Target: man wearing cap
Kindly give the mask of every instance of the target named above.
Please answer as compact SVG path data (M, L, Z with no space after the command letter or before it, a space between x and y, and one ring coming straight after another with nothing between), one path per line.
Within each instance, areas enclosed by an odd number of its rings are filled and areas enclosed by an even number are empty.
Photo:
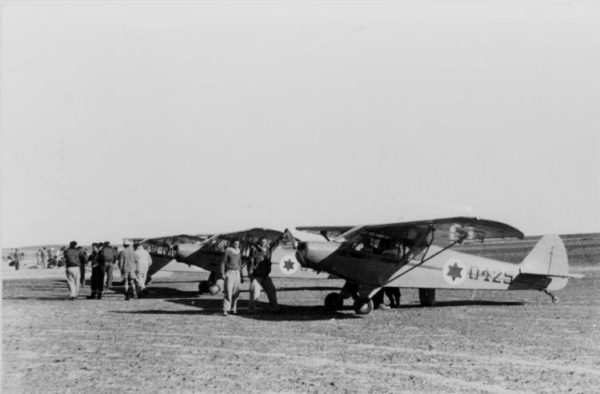
M131 287L132 294L134 299L137 299L136 285L137 281L136 273L137 269L137 257L131 246L131 241L125 239L123 244L124 250L120 252L118 260L119 264L119 268L124 281L125 296L125 300L129 300L129 290Z
M142 296L144 295L147 275L148 270L152 262L151 256L145 248L143 244L135 244L135 253L137 257L137 279L139 291L139 295Z
M66 267L66 273L67 283L69 290L69 299L74 301L77 297L79 292L80 276L80 267L82 263L85 263L85 259L81 251L77 249L77 241L70 241L69 248L64 251L64 255Z

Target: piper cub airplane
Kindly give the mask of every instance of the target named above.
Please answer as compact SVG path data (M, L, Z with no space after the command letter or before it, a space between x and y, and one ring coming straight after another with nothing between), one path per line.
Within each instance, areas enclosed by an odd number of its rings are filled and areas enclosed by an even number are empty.
M246 265L249 259L251 248L264 238L270 243L269 253L272 264L271 277L327 278L329 274L317 273L316 271L301 267L295 256L296 251L295 244L298 240L293 238L291 234L271 229L259 228L253 228L248 230L214 235L207 238L206 237L182 235L177 236L143 239L131 239L135 243L143 243L149 251L153 259L153 263L148 274L149 277L161 269L168 263L174 260L178 262L196 266L210 272L208 280L199 282L199 293L217 294L223 289L223 280L221 276L221 262L225 249L235 240L239 240L242 257L242 265Z
M330 274L347 280L340 293L330 293L325 300L325 308L333 310L342 308L344 298L354 297L354 310L359 314L368 314L373 308L372 296L383 287L418 288L420 303L426 307L435 304L435 289L539 290L551 295L553 301L558 300L549 292L565 288L568 278L581 277L577 275L570 275L566 250L560 238L555 235L545 235L519 265L459 252L450 248L458 244L501 238L523 238L523 233L507 224L475 218L456 217L442 219L349 227L298 227L299 230L322 234L327 241L298 242L296 258L303 267ZM340 233L335 239L329 239L327 234Z

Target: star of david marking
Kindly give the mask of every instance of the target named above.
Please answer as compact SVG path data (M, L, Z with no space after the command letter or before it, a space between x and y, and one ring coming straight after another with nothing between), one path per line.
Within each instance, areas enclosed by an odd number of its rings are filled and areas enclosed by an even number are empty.
M286 259L284 262L284 269L288 270L286 271L290 271L294 270L294 262L290 259Z
M462 278L461 272L463 268L459 267L456 261L453 266L448 266L449 270L448 271L447 276L451 277L453 282L458 278Z

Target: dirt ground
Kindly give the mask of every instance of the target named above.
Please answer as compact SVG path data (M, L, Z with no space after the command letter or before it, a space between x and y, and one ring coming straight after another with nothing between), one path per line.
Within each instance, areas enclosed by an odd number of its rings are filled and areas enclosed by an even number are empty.
M207 275L200 272L165 272L151 284L151 295L145 299L125 301L120 287L101 300L85 300L89 287L83 289L79 300L66 301L67 290L65 280L53 270L51 277L37 272L36 277L5 279L3 283L2 329L3 333L3 392L349 392L556 392L597 392L600 385L600 270L588 267L582 270L586 278L570 281L568 287L559 293L560 303L552 304L549 297L539 292L438 291L438 306L429 308L419 307L416 289L403 291L401 309L377 310L366 316L356 316L350 307L338 313L323 313L322 306L325 296L343 284L338 280L275 280L280 301L286 311L281 314L270 314L262 303L263 311L253 316L246 314L248 292L243 291L239 316L220 316L221 296L196 296L197 281Z

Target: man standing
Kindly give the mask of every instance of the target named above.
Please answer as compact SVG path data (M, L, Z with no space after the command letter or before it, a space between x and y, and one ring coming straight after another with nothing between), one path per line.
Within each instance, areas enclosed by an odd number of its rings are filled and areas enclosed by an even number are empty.
M64 255L66 267L66 273L67 283L69 290L69 299L74 301L77 297L79 292L80 274L80 266L84 258L82 253L77 248L77 241L71 241L68 249L64 250Z
M139 289L139 295L141 296L145 293L145 289L147 274L148 270L152 263L152 260L150 255L145 248L143 244L136 244L135 247L135 253L137 257L137 278Z
M240 244L239 240L234 240L233 246L226 248L221 264L221 273L224 279L224 290L223 311L223 315L227 316L229 312L236 314L237 312L237 301L239 297L241 276L241 253L239 248Z
M91 295L86 298L90 299L101 299L103 290L104 282L104 261L101 257L99 247L103 244L94 243L92 246L92 252L88 260L91 262Z
M47 262L48 260L48 251L46 247L43 247L41 251L41 265L44 269L48 268Z
M12 255L15 268L15 270L19 270L20 266L20 264L21 254L18 249L15 249L14 252L13 257Z
M85 286L85 278L86 266L88 258L86 251L80 246L76 248L78 249L78 251L83 255L83 259L81 260L80 267L80 288L86 287Z
M106 279L106 284L105 288L108 290L112 287L113 277L113 272L114 264L117 260L117 255L114 249L110 246L110 242L106 241L101 248L100 253L100 258L104 267Z
M271 271L271 262L269 256L269 250L267 241L264 237L257 246L251 252L250 264L248 266L248 274L250 278L250 302L249 307L250 313L255 313L255 302L259 299L262 288L264 289L267 295L270 304L273 310L276 312L280 311L277 301L276 290L272 281L269 275Z
M132 250L130 241L125 240L123 246L124 246L124 250L120 252L118 260L119 262L119 268L123 277L124 281L125 296L125 300L129 300L129 288L131 288L132 294L134 299L137 299L136 284L137 280L136 276L137 266L137 257L134 251Z

